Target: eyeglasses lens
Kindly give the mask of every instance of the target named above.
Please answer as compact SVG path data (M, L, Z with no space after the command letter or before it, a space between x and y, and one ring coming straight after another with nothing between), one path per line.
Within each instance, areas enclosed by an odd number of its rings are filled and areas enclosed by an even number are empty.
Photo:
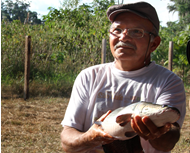
M127 29L127 35L133 38L142 38L144 35L144 30L143 29L133 28L131 29ZM123 29L117 28L112 28L110 29L110 33L111 33L116 36L118 37L122 37L121 36L124 31Z

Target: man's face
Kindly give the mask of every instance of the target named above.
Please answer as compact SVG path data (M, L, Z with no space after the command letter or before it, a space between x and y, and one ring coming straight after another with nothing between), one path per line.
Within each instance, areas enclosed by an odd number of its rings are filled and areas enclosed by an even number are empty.
M125 30L123 34L119 38L115 36L112 34L110 34L110 46L112 54L116 60L121 61L119 62L124 62L128 61L127 64L130 61L131 64L136 63L142 63L143 65L145 58L145 56L150 57L150 53L154 50L151 47L152 44L150 42L149 49L148 46L150 35L147 33L146 32L142 38L131 38L131 37L127 35L127 30ZM144 30L150 32L152 31L153 27L152 23L148 20L138 16L132 13L126 12L125 12L118 15L112 25L112 26L117 27L123 29L135 28L139 28ZM127 43L127 46L114 47L119 43L117 42L122 42ZM145 55L147 50L148 47L148 50L147 55Z

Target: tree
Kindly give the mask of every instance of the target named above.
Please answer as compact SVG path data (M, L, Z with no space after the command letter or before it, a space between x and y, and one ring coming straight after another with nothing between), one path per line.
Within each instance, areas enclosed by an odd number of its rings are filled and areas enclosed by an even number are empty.
M1 2L1 21L3 19L11 21L9 20L11 20L9 12L10 11L4 8L6 7L5 3Z
M180 20L184 22L185 23L189 23L190 21L190 1L188 0L169 0L175 3L167 6L167 7L169 10L169 12L174 12L178 11L179 12L179 16Z
M16 0L16 2L13 2L13 0L6 0L5 2L1 2L1 20L5 19L6 20L11 21L16 20L20 20L23 24L26 20L29 22L33 24L40 24L41 22L41 21L37 16L37 12L33 12L29 10L30 4L31 3L27 2L25 3L24 1ZM27 19L27 15L29 15L28 17Z

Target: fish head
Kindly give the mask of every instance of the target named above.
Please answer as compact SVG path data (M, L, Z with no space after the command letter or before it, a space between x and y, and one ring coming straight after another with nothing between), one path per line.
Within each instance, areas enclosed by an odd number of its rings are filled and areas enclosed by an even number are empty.
M169 105L163 105L147 103L144 102L138 106L135 111L137 112L134 114L141 116L141 117L146 116L148 116L154 123L157 127L160 127L166 124L167 123L173 123L177 121L179 119L180 115L180 111L176 108Z
M134 111L136 115L143 116L141 117L145 116L158 115L163 113L167 111L174 111L178 114L180 114L179 110L176 108L169 105L162 105L154 104L146 102L141 102L143 103L139 103L139 104L135 109Z

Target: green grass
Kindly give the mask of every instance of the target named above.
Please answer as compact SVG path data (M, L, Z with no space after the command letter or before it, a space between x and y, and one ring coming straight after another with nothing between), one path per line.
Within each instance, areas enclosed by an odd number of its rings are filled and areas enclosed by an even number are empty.
M69 96L72 89L73 84L76 77L76 75L72 74L69 75L67 74L63 75L61 75L49 78L47 77L39 77L36 79L35 80L31 79L29 81L29 93L31 97L40 96L51 96L55 97L60 96ZM6 77L2 77L1 87L2 97L6 97L9 96L14 97L14 95L17 95L17 97L23 97L24 85L24 81L23 77L15 79L8 76Z

